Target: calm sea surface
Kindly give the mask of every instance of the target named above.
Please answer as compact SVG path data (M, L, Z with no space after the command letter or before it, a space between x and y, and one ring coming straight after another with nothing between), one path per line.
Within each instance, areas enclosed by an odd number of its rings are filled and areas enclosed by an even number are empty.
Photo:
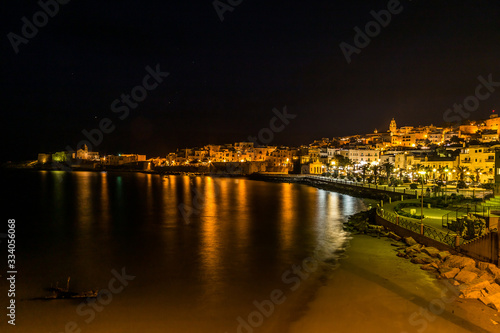
M300 308L304 292L314 294L314 282L331 266L348 243L349 235L342 230L342 221L365 206L359 199L302 185L259 182L244 179L153 175L136 173L111 173L47 171L35 172L14 171L1 173L2 187L6 197L2 206L3 225L0 231L5 234L7 218L16 218L16 254L18 275L16 285L17 315L15 332L119 332L235 332L266 331L273 321L286 321L295 316L291 311ZM70 290L108 289L97 304L71 300L42 301L34 299L47 295L46 288L57 282L64 286L69 275L71 279ZM283 303L274 306L273 313L260 322L254 302L268 301L273 290L281 290ZM5 239L0 238L2 277L0 285L2 308L6 306L7 283L5 279L7 252ZM316 259L306 262L311 272L293 270L293 265L301 266L308 256ZM248 323L249 315L257 327L244 328L238 316ZM114 276L124 271L129 278L122 282ZM4 310L0 310L2 332L6 327Z

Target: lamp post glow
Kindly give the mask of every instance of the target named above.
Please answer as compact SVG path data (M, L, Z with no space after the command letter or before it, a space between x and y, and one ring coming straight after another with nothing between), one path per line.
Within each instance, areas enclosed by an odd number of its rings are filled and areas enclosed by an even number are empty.
M422 187L421 192L421 230L423 226L423 193L424 193L423 189L424 185L424 175L427 173L424 171L420 171L418 172L421 176Z

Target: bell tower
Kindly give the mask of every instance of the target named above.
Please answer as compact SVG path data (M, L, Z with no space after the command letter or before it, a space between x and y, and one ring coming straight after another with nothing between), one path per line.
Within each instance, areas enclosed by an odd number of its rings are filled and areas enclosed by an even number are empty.
M397 127L396 122L394 118L393 117L390 123L389 130L391 134L391 135L396 133L397 131Z

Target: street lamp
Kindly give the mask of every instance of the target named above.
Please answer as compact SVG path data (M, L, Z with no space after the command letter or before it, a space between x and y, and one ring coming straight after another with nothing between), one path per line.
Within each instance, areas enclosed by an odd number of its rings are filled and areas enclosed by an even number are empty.
M421 228L423 225L423 195L424 179L424 175L427 173L424 171L420 171L418 172L421 176L422 185L421 194Z

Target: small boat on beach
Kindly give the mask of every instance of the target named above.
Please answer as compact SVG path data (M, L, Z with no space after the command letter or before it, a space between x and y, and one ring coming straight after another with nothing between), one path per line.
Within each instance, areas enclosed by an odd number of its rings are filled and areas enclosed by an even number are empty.
M98 296L99 290L94 290L81 292L77 292L69 291L69 287L70 277L68 277L67 284L66 288L60 288L56 282L56 286L48 288L48 290L51 294L43 298L47 300L58 299L68 299L91 298L95 298Z

